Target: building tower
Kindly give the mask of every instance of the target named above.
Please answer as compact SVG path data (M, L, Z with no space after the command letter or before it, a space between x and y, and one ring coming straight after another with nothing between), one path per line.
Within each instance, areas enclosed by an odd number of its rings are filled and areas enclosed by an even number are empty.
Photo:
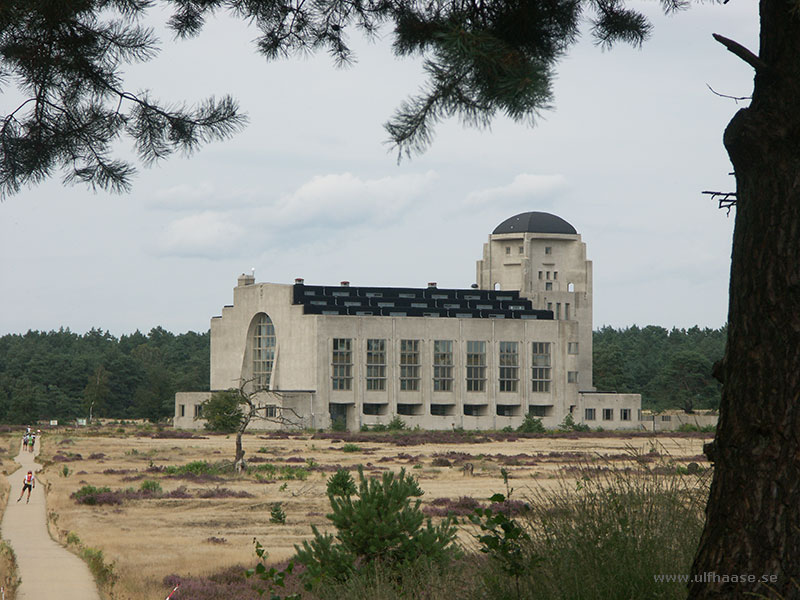
M477 284L480 289L493 290L516 290L532 301L534 308L552 311L564 333L577 326L578 348L569 347L568 351L579 355L578 385L580 390L593 392L592 369L592 264L586 257L586 246L573 226L563 219L553 214L533 211L519 214L504 221L496 227L483 247L483 259L477 261Z

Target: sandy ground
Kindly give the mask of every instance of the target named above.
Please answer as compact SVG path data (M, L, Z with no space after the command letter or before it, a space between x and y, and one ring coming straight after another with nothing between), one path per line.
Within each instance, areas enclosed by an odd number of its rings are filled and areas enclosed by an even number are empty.
M84 562L51 539L47 529L44 486L39 485L33 490L28 503L25 497L18 502L18 493L22 488L22 480L29 469L37 473L41 467L35 461L36 453L22 452L14 459L23 467L7 477L11 490L2 523L2 537L15 552L21 583L17 591L17 600L100 600L92 575Z
M315 439L307 435L284 440L248 433L242 441L254 467L268 462L278 467L302 467L310 469L306 479L265 478L252 474L205 481L171 477L157 469L201 460L212 463L232 458L234 439L216 434L188 439L156 439L140 430L120 427L90 435L75 431L47 435L39 462L46 465L28 505L16 502L27 468L38 468L31 453L17 457L24 467L10 477L11 496L3 524L3 536L17 553L21 583L18 599L99 599L85 564L48 537L45 512L51 515L50 531L63 545L74 535L83 547L101 550L118 579L112 593L115 600L163 599L170 590L164 579L169 574L206 576L227 567L254 565L253 537L259 539L269 551L272 561L291 557L295 546L311 537L311 524L328 531L326 481L337 466L352 469L361 464L370 476L403 468L417 477L424 492L423 508L439 499L467 496L484 501L495 492L505 492L499 469L507 469L516 499L523 499L575 476L576 464L590 464L597 468L618 469L630 463L632 456L655 455L657 461L700 462L704 438L680 436L548 437L477 443L429 443L399 447L388 438L357 442L357 451L347 451L347 439ZM77 504L71 495L85 485L106 486L114 490L137 488L148 479L159 483L165 494L184 486L190 497L134 500L118 505L89 506ZM220 488L248 492L248 497L200 496ZM278 501L286 514L286 523L270 523L270 509ZM466 477L461 466L468 461L474 465L474 477ZM67 591L81 582L93 588L89 591ZM450 466L437 463L449 455ZM62 558L73 566L58 567ZM47 508L43 499L47 488Z

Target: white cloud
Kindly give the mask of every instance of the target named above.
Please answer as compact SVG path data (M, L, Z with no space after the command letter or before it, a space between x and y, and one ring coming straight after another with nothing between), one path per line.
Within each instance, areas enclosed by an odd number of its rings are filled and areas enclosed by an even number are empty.
M278 227L310 228L325 227L356 227L365 223L382 224L393 221L413 204L422 200L422 194L437 177L433 171L408 175L390 176L373 179L363 179L349 172L316 176L292 192L281 197L278 201L261 212L262 218Z
M515 176L512 182L504 186L484 189L470 193L467 198L467 203L473 206L481 206L502 202L513 203L517 201L522 201L530 205L532 199L541 204L551 205L556 194L567 187L567 179L561 175L539 175L522 173Z
M212 211L206 211L201 213L178 219L168 224L160 239L158 247L158 254L165 256L197 257L214 258L231 255L242 243L246 238L246 232L244 228L231 221L230 217L223 213Z

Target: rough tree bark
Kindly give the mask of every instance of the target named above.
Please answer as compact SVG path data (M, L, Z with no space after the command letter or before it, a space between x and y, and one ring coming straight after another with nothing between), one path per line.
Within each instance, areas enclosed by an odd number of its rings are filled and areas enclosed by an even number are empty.
M725 358L716 370L723 382L720 420L713 449L715 467L704 533L693 565L689 593L690 599L745 598L800 598L800 3L795 0L761 0L760 62L740 55L756 69L752 104L735 115L727 128L723 139L736 173L737 204L731 267L728 339ZM758 581L746 583L724 582L726 575L754 575ZM762 576L778 578L774 583L760 581Z

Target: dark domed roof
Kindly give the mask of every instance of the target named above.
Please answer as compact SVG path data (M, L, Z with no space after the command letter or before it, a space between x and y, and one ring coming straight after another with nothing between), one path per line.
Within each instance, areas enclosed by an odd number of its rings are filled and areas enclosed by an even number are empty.
M504 221L494 229L493 234L523 233L527 232L531 233L564 234L576 235L578 233L573 226L563 219L555 215L548 213L532 211L519 214Z

